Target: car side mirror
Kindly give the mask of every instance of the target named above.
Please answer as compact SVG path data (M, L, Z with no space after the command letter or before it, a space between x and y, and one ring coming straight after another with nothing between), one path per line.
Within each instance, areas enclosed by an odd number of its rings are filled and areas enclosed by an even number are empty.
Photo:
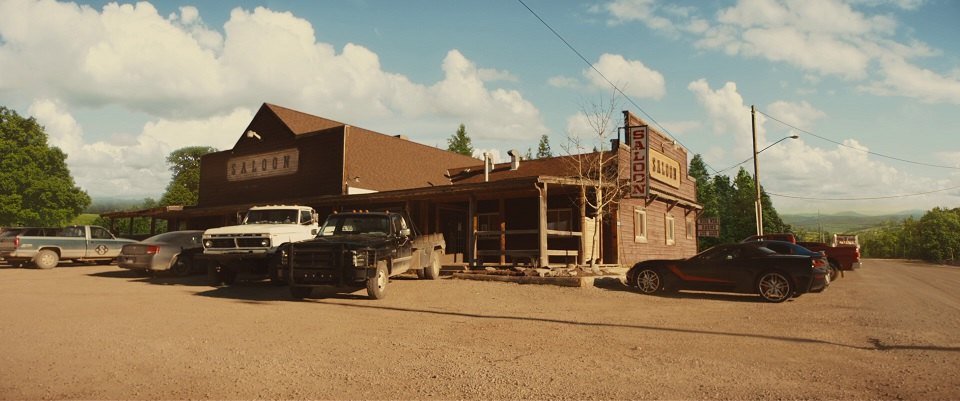
M406 236L410 236L411 232L412 231L408 228L401 230L401 235Z

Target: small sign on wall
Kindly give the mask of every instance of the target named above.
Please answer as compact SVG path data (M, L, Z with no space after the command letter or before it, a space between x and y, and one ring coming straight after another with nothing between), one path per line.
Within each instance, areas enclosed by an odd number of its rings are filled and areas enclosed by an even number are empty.
M228 181L238 181L279 176L292 174L296 173L298 169L299 153L298 149L294 148L259 154L230 158L227 163L226 168L227 177Z
M718 217L702 217L697 220L697 233L698 237L719 237L719 228L720 222Z

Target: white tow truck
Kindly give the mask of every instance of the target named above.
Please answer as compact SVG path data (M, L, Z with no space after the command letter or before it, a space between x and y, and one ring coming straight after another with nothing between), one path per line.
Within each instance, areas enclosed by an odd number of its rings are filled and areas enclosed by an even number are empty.
M309 206L272 205L268 206L255 206L249 209L242 224L209 229L203 233L203 258L215 262L209 264L208 274L215 284L233 284L240 273L270 278L274 283L282 284L286 281L276 270L276 251L281 245L313 238L318 232L318 219L317 212Z

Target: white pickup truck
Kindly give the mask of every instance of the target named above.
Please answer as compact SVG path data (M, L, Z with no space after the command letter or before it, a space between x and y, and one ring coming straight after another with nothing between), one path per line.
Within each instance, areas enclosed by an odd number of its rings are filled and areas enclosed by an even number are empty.
M318 233L318 217L316 211L310 207L304 206L273 205L269 206L256 206L249 209L241 225L214 228L206 230L203 235L204 252L201 258L213 261L209 266L208 274L215 284L232 284L240 273L247 273L262 277L268 277L277 284L284 284L284 278L277 273L274 256L279 246L312 238Z

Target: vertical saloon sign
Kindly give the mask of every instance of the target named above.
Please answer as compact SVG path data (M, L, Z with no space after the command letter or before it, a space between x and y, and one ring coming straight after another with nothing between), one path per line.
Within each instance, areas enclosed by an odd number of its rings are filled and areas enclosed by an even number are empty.
M648 166L649 162L648 149L648 134L646 125L638 127L630 127L629 132L631 143L631 189L630 194L632 198L646 198L649 192L648 183L649 185Z
M299 154L298 149L294 148L266 153L230 158L227 163L227 177L228 181L237 181L293 174L297 172L298 168L298 158Z

